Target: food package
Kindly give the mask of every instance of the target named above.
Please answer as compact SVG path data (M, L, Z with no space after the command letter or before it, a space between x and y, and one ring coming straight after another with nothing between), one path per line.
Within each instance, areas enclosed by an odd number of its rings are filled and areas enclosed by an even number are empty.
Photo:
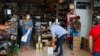
M39 49L39 43L36 43L36 49Z
M43 50L43 44L42 43L38 44L40 45L40 50Z
M38 37L38 42L41 42L41 36Z
M40 48L43 48L43 44L41 42L40 44Z

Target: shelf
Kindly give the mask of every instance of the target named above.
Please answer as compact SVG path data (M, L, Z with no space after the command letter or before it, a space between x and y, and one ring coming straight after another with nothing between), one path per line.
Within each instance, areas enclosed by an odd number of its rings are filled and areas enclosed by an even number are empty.
M58 15L62 15L65 16L67 14L63 14L59 13Z
M69 8L65 8L63 9L59 9L59 11L67 11L68 9Z

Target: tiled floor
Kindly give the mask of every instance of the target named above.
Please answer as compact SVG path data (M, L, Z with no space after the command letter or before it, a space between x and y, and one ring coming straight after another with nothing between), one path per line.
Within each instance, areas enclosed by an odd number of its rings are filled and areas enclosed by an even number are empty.
M46 49L39 51L40 50L35 51L37 50L31 48L30 50L22 52L19 52L19 56L56 56L58 54L56 53L49 55L47 54ZM78 53L74 55L72 53L72 50L71 50L65 46L64 47L64 55L62 56L91 56L89 53L83 50L81 50L75 53Z

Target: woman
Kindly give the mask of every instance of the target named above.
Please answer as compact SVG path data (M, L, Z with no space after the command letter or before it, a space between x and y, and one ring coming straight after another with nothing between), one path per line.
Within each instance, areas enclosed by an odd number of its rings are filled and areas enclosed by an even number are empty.
M24 20L22 20L22 25L21 23L22 28L21 26L22 30L22 35L25 35L30 27L32 29L33 27L33 23L31 19L30 18L30 14L28 14L26 15ZM27 42L22 42L22 51L29 48L30 40L32 32L32 30L31 30L29 34L28 35Z

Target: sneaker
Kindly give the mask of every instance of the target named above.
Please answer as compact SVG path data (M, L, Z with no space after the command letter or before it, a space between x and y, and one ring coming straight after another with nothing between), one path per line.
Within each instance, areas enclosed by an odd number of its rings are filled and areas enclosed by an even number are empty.
M58 50L54 50L53 52L58 52Z

